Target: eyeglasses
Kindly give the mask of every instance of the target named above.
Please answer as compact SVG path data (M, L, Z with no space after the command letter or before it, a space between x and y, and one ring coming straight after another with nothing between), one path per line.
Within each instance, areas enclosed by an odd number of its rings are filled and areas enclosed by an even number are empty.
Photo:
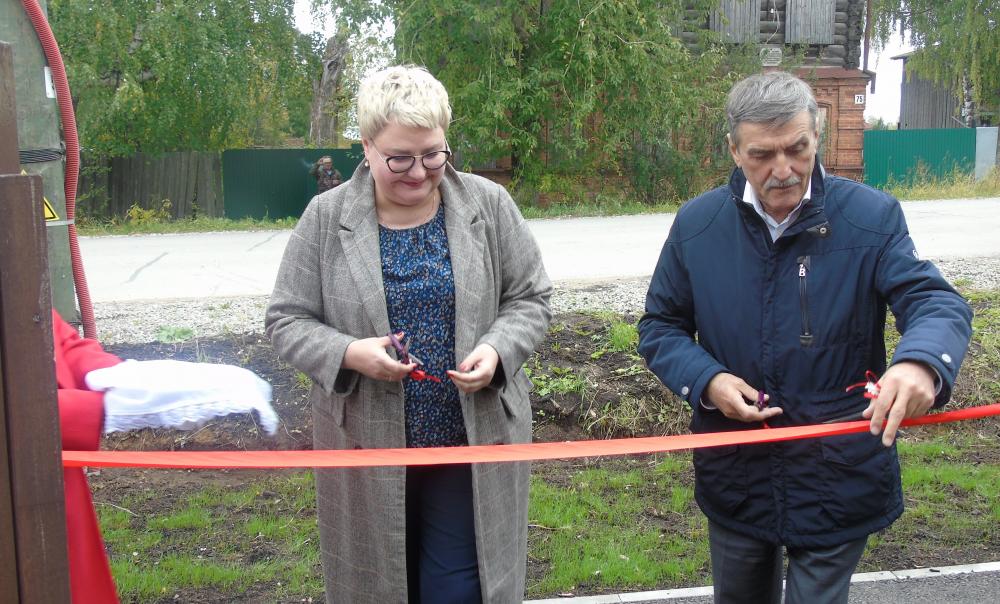
M404 173L410 170L419 157L422 165L426 170L436 170L440 169L445 165L452 154L450 150L444 150L434 151L420 155L397 155L384 157L372 143L371 147L386 163L389 170L394 173Z

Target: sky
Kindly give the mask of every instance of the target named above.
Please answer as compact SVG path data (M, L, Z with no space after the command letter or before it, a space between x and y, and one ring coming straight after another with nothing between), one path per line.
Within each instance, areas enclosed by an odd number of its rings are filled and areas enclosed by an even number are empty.
M882 51L873 51L869 59L869 70L877 72L875 92L867 92L865 115L866 119L880 118L887 122L897 122L899 117L900 91L902 79L902 61L889 58L912 50L911 46L902 42L898 34L894 34ZM301 31L310 32L315 30L328 31L333 29L333 19L330 15L324 23L318 25L313 22L309 9L310 0L295 0L296 27Z
M910 45L902 42L898 34L893 34L884 49L878 54L872 53L869 58L869 70L877 73L875 93L867 92L865 115L866 119L879 117L888 123L897 122L899 118L900 98L902 79L902 60L891 60L890 57L905 53L913 49Z
M335 28L332 16L328 14L326 19L321 24L314 23L313 19L310 13L310 0L295 0L294 13L296 21L296 28L305 33L310 33L314 31L331 31Z

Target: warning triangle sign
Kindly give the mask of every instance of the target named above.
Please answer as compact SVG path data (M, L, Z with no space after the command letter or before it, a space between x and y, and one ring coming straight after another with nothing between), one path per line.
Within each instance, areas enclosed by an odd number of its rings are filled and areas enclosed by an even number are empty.
M47 199L43 197L44 215L44 219L47 221L51 221L58 220L58 216Z
M45 221L54 221L59 219L58 215L53 208L51 204L47 198L43 196L42 199L43 202L44 216ZM26 175L28 174L23 168L21 172L22 175Z

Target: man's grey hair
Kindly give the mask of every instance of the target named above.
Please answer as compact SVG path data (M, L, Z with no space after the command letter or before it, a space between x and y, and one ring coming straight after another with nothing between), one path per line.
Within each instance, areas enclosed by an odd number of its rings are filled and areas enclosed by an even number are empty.
M752 75L736 83L730 91L726 105L726 111L730 136L733 143L737 144L737 125L746 122L766 125L770 127L780 126L788 122L803 111L808 111L812 119L813 125L817 127L818 106L810 86L800 78L780 70Z
M447 92L442 84L423 67L412 65L393 66L368 76L361 84L357 99L357 110L359 126L362 137L371 140L389 123L394 121L402 126L431 129L439 126L446 133L452 116Z

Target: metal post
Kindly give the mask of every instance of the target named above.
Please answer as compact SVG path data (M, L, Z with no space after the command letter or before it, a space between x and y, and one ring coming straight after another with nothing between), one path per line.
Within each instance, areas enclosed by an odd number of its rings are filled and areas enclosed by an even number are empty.
M10 45L0 42L0 213L3 217L0 229L0 602L69 604L70 598L56 385L54 372L51 309L41 177L19 175L12 53Z

